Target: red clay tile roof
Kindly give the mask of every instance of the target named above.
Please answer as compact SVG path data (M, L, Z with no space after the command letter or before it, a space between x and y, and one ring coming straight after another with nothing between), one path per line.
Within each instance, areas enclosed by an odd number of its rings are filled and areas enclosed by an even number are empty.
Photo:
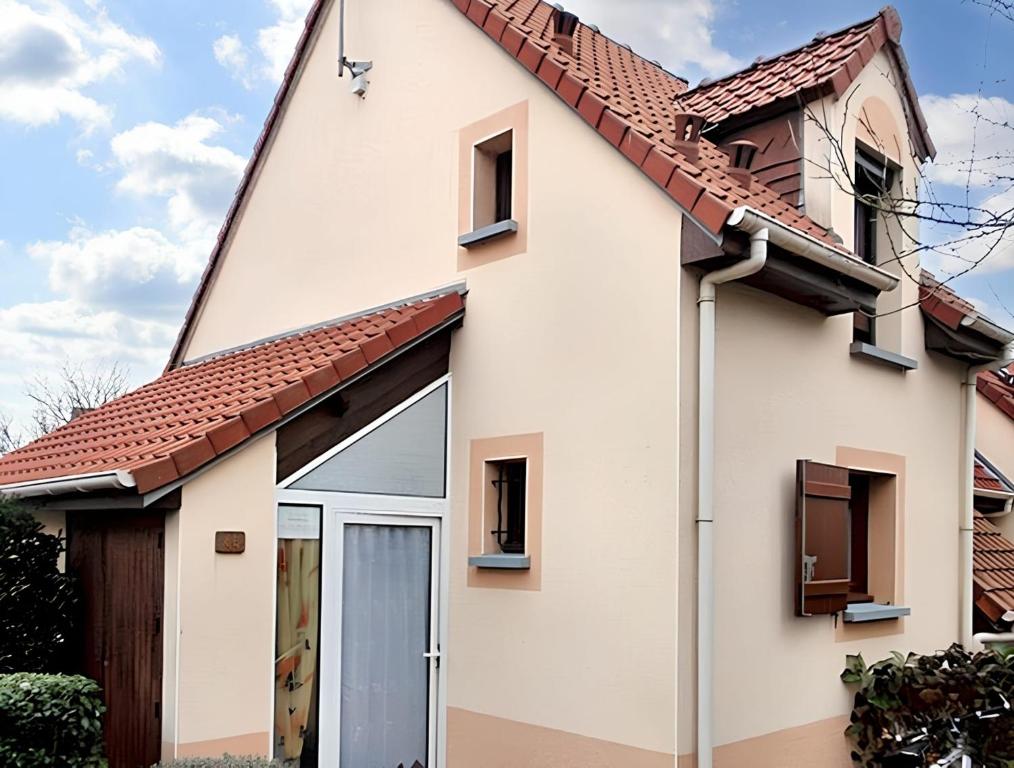
M1010 418L1014 420L1014 376L1006 371L988 371L977 374L977 391L985 397Z
M0 459L0 487L33 481L120 470L130 471L140 493L146 493L185 476L264 429L276 424L287 414L372 365L381 363L396 349L463 314L463 298L455 291L432 298L421 299L262 343L176 369L137 390L73 420L65 426Z
M998 528L981 514L976 513L974 523L974 547L973 570L975 605L994 623L1008 611L1014 611L1014 543L1002 535Z
M992 322L989 318L977 311L973 305L959 296L951 287L939 281L928 271L922 270L920 277L919 302L922 313L952 331L967 329L991 339L993 343L1005 345L1014 342L1014 333Z
M975 459L974 468L974 487L979 490L1006 492L1010 493L1012 490L1007 483L988 466L977 455Z
M837 249L843 249L822 227L803 215L772 190L755 180L747 187L737 182L727 171L729 156L709 141L700 138L698 159L689 158L677 148L673 98L684 91L686 83L585 25L578 23L571 54L553 41L553 6L539 0L453 0L455 6L538 78L629 159L708 231L718 234L735 207L750 206Z
M842 97L864 66L889 42L888 50L903 76L901 86L907 109L910 129L921 158L925 160L935 154L900 45L901 21L896 11L888 5L876 16L835 33L817 36L810 42L794 50L765 59L760 59L749 68L717 80L705 82L681 96L678 102L687 110L704 116L709 123L717 123L777 103L805 103L829 95Z
M962 298L949 286L939 281L928 271L923 270L921 274L919 297L922 311L952 330L958 329L966 318L978 316L974 306Z

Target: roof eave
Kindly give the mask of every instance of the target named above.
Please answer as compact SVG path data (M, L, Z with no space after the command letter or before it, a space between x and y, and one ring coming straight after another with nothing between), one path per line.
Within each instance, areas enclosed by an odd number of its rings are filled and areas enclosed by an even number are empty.
M132 489L136 487L136 482L132 474L125 470L112 470L105 472L91 473L35 480L0 486L0 497L21 498L28 498L44 496L54 496L72 493L88 493L98 491Z
M726 225L744 232L751 233L763 228L768 228L770 241L785 250L866 285L878 291L890 291L899 284L899 278L881 269L844 252L833 248L805 233L786 225L763 212L746 206L740 206L734 210L727 220Z

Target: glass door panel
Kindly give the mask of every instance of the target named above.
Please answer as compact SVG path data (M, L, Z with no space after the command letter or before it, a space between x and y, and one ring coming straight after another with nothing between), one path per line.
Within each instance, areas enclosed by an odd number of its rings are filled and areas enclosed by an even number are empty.
M417 525L364 524L359 522L342 525L342 552L340 695L340 768L408 768L429 766L431 713L430 661L427 657L433 638L432 624L434 528L431 524Z

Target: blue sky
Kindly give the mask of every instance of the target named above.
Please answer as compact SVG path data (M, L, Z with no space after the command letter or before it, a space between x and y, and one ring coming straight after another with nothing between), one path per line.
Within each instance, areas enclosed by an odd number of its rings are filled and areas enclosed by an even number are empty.
M22 381L64 362L102 366L117 361L129 367L132 385L158 375L303 21L310 0L174 0L170 3L86 0L0 0L0 410L25 421L29 412ZM800 44L819 31L830 31L877 13L883 0L815 3L796 0L568 0L567 7L612 36L695 82ZM999 123L1014 118L1014 63L1005 52L1014 50L1014 25L969 0L913 0L897 3L905 25L903 42L942 157L967 155L974 129L980 151L1001 154L1014 151L1014 131L973 124L972 106ZM997 250L984 265L955 285L1001 323L1013 326L1014 248ZM983 182L971 185L974 200L1004 200L1003 192ZM941 171L938 194L962 195L964 185ZM937 259L936 269L953 267L955 263Z

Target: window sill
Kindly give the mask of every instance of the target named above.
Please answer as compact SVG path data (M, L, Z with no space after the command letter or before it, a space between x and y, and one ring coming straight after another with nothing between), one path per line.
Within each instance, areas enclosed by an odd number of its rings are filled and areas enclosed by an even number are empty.
M874 603L851 603L846 606L843 616L844 623L858 623L896 619L910 615L912 609L902 606L897 606Z
M519 570L527 570L531 568L531 557L527 555L505 554L485 554L487 555L471 556L468 559L468 565L474 567L486 569Z
M850 344L850 354L854 357L862 358L891 366L903 371L914 370L918 368L918 361L864 342L857 341Z
M509 219L494 223L459 236L458 245L465 248L471 248L514 233L518 232L518 221Z

